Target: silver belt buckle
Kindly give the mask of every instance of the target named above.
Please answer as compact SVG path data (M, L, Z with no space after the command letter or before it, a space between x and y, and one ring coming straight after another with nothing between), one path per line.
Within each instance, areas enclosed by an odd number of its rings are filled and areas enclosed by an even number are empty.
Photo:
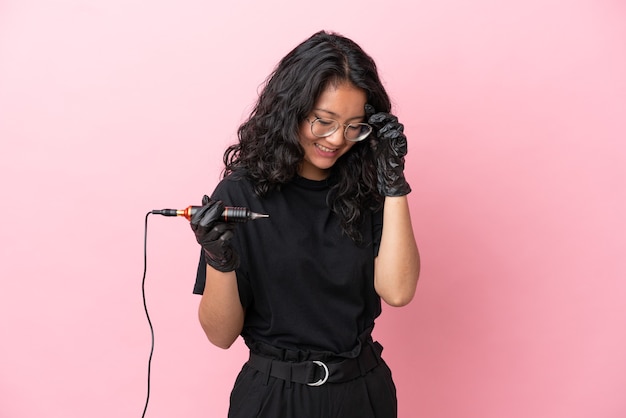
M324 369L325 375L325 376L317 381L312 383L307 383L307 385L312 386L320 386L324 384L328 380L329 376L329 370L328 368L323 362L319 361L313 361L313 363Z

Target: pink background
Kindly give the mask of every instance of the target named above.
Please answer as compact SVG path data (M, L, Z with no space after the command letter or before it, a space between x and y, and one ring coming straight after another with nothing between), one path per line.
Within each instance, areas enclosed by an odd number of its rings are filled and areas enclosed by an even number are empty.
M620 418L626 416L626 191L626 6L622 0L438 1L291 1L4 0L0 2L0 176L2 201L0 287L0 417L12 418L140 417L145 402L150 335L141 300L144 216L150 209L194 205L218 183L223 148L235 139L236 128L251 108L259 85L284 53L320 28L335 30L355 39L375 58L409 137L408 177L412 185L411 206L416 236L423 256L423 271L414 303L402 309L385 308L376 330L397 382L401 418ZM209 345L195 317L199 298L191 293L199 249L184 219L149 217L146 293L156 335L149 417L224 417L233 380L247 354L240 340L227 352Z

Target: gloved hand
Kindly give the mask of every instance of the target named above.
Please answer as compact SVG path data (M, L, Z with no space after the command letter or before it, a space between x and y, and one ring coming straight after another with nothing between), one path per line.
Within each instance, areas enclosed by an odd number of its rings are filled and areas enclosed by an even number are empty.
M411 189L404 176L404 157L407 153L407 139L403 132L404 127L395 116L387 113L381 112L376 113L375 109L370 104L366 104L365 109L368 120L368 124L373 127L373 135L370 136L370 143L374 151L376 158L378 186L379 192L384 196L403 196L410 193Z
M233 249L231 245L231 240L234 233L234 226L233 224L220 221L220 216L224 209L224 204L220 201L215 201L204 195L202 202L202 207L193 214L190 221L191 229L195 232L196 239L201 246L203 250L207 264L220 271L225 272L232 271L239 266L239 258L237 253Z

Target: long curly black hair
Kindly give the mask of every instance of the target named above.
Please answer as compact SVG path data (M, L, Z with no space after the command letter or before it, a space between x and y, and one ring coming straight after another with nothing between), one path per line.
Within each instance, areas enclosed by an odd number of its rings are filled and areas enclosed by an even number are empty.
M381 82L375 62L354 41L335 33L319 31L296 47L283 58L267 79L256 104L249 117L238 129L239 142L227 148L224 154L224 177L236 171L243 170L253 183L258 196L263 196L290 181L297 175L304 153L299 143L299 128L304 119L309 115L317 99L329 85L349 82L367 93L367 102L378 112L391 112L391 102ZM328 203L332 210L340 216L342 231L356 242L360 242L361 236L359 231L364 209L378 210L382 205L383 198L378 194L376 184L376 171L373 152L369 141L365 140L355 144L331 169Z

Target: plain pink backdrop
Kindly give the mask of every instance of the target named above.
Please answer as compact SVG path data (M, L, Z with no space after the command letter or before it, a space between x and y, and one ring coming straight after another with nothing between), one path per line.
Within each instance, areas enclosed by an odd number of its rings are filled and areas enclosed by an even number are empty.
M438 1L287 1L5 0L0 2L0 178L1 186L0 339L0 416L4 418L81 418L140 417L145 402L150 334L141 299L144 217L150 209L194 205L218 183L223 148L235 140L236 128L250 110L262 81L286 52L318 29L336 30L358 41L375 59L409 137L408 177L412 185L411 213L423 260L423 271L414 303L402 309L385 308L375 331L397 382L401 418L620 418L626 416L626 192L626 7L622 0ZM149 217L146 293L156 337L148 418L225 417L232 383L247 353L240 340L227 352L209 345L195 317L199 299L191 293L199 249L184 219Z

